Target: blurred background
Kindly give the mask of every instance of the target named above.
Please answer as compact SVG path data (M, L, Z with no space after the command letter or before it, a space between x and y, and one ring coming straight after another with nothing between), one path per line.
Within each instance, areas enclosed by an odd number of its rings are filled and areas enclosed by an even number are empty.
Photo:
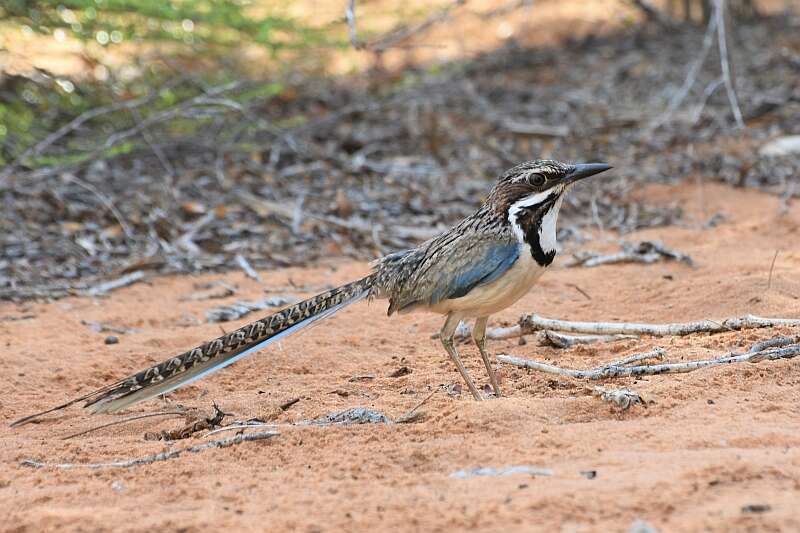
M672 224L711 226L725 222L709 212L706 220L684 220L680 204L653 204L631 192L644 182L718 181L782 196L786 210L800 193L800 6L797 0L561 0L353 1L5 0L0 9L0 299L57 298L133 272L175 273L309 264L345 257L368 260L426 239L472 211L483 199L499 172L521 161L538 157L613 163L616 175L578 190L565 208L560 231L563 242L583 242L596 234Z

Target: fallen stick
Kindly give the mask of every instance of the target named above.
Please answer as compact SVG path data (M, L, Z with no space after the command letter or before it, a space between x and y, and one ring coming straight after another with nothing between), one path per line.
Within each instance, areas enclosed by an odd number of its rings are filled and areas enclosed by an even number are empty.
M722 321L704 320L694 322L659 324L567 321L547 318L534 314L530 314L520 317L519 334L532 334L541 330L553 330L572 333L606 335L619 334L630 335L669 336L680 336L703 332L714 333L737 331L743 329L785 326L800 327L800 319L774 318L768 318L751 315L735 318L729 318ZM503 335L510 335L509 328L503 328Z
M179 440L189 438L199 431L208 430L212 430L219 426L225 417L231 415L222 411L214 401L213 405L214 413L209 415L196 414L190 418L188 412L186 424L183 427L169 431L153 432L147 432L144 436L145 440L161 440L168 441Z
M716 21L720 64L724 84L734 118L738 128L745 128L743 117L738 102L738 98L736 93L733 74L729 59L728 48L728 41L726 33L725 14L725 5L724 0L714 0L714 17Z
M635 335L568 335L549 330L545 330L538 333L537 338L541 344L548 345L560 348L569 348L576 345L587 344L591 344L601 342L611 342L621 340L629 340L639 338Z
M640 362L653 359L663 360L664 356L667 352L662 348L658 347L650 351L633 355L623 359L597 367L600 369L617 366L624 366L634 362Z
M273 428L278 427L278 424L258 423L252 424L236 424L223 427L213 430L203 436L208 437L212 435L217 433L230 431L235 430L242 430L254 428L270 427Z
M466 479L474 477L495 476L505 476L519 474L523 474L532 476L549 476L553 475L553 471L549 469L526 465L517 465L513 466L499 468L487 467L483 467L456 471L451 473L449 477L460 479Z
M637 243L624 242L620 243L622 251L605 255L587 251L573 254L573 259L566 266L572 267L576 266L593 267L610 264L634 262L638 263L651 264L664 259L683 262L690 266L694 266L694 262L689 255L669 248L659 241L641 241Z
M253 268L244 256L238 253L235 257L236 264L245 272L246 276L260 283L263 282L262 281L259 275Z
M196 453L211 448L225 448L246 442L266 439L280 434L277 432L269 431L254 433L242 434L232 437L195 445L179 449L128 460L105 463L50 463L27 459L21 461L20 465L38 468L52 468L63 469L86 468L90 469L111 468L128 468L176 458L185 453Z
M757 342L753 344L750 350L750 353L759 352L768 348L788 346L789 345L800 343L800 335L790 337L776 337Z
M96 321L86 320L81 319L81 324L89 327L93 331L99 333L105 332L109 332L119 334L125 334L130 333L136 330L129 328L116 327Z
M755 363L766 360L790 359L800 355L800 344L792 346L780 348L769 348L761 351L742 354L730 353L717 359L694 361L683 363L674 363L625 367L621 366L606 366L590 370L579 370L562 368L557 366L507 355L500 355L496 357L499 362L552 374L570 377L578 379L601 379L619 377L633 377L645 375L654 375L674 373L685 373L707 367L744 362Z
M294 297L280 296L273 296L262 300L254 301L238 301L232 304L215 307L207 310L206 315L207 321L211 323L236 320L252 312L270 308L282 307L289 304L295 303L298 299Z
M112 215L117 221L126 237L130 241L134 241L135 237L134 232L121 213L117 208L110 197L103 193L91 184L82 180L71 174L68 173L63 176L68 181L74 183L94 195Z
M493 328L486 331L486 338L489 340L502 340L516 338L521 335L519 325ZM461 321L454 334L454 339L458 340L462 340L470 338L472 333L472 326L466 322ZM437 332L431 335L431 339L439 339L441 333Z
M704 64L714 42L714 36L717 29L717 18L712 16L709 20L699 53L694 61L688 69L687 74L681 87L676 91L674 91L665 111L656 118L648 127L647 131L651 132L667 122L671 120L673 114L680 106L694 85L703 65Z
M507 327L492 328L487 331L487 340L505 340L544 331L549 333L553 331L592 335L637 335L660 336L682 336L700 332L717 333L759 328L784 326L793 327L800 327L800 319L758 317L753 315L746 315L742 317L725 319L721 321L706 320L683 323L652 324L615 322L593 322L571 321L547 318L534 313L520 316L518 325ZM470 338L472 327L462 323L456 331L455 338L460 339ZM437 334L431 338L438 338Z
M414 422L423 413L417 410L422 406L441 389L437 388L432 391L431 393L418 403L411 409L396 419L394 423L407 423Z
M107 423L65 436L62 440L67 440L75 437L84 435L105 428L129 422L146 418L162 416L186 416L188 412L182 411L170 411L168 412L164 412L150 413L128 417L120 420L117 420Z
M292 425L299 426L305 425L314 426L343 425L360 424L369 424L373 423L384 424L390 424L394 423L389 417L380 412L370 409L362 407L356 407L329 414L315 419L298 421Z
M332 289L334 285L318 285L298 286L294 285L273 287L266 287L262 290L266 293L272 293L277 292L281 293L288 292L301 292L305 293L310 292L317 293L326 291Z
M628 389L605 389L602 387L593 387L590 389L592 393L597 395L604 401L617 405L621 410L625 411L635 404L643 404L646 408L646 404L641 396L637 393Z
M651 264L660 260L663 257L657 253L649 253L641 254L625 251L603 255L595 254L591 252L584 254L574 254L573 259L567 266L572 267L576 266L593 267L610 264L629 263L634 263Z
M85 291L88 296L102 296L109 292L132 284L145 278L145 272L141 271L134 271L119 278L102 283Z

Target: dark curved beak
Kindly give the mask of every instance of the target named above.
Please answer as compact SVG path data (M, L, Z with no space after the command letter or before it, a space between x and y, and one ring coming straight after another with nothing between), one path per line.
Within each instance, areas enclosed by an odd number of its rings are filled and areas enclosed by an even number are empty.
M613 167L604 163L587 163L585 164L576 164L571 172L568 173L565 177L565 181L568 183L573 183L579 180L584 179L611 169Z

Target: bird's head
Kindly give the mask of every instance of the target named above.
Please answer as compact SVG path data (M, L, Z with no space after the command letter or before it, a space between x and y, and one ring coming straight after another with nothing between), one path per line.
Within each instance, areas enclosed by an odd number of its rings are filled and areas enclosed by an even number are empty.
M534 160L517 165L502 174L487 200L490 208L505 222L509 224L520 241L528 243L531 247L537 262L544 265L552 262L557 246L555 235L555 223L564 196L574 183L613 168L605 163L593 163L573 164L552 160Z
M497 208L505 213L512 205L522 202L531 207L537 204L551 203L565 194L574 183L607 170L613 167L603 163L570 164L554 160L532 160L518 165L508 170L499 177L498 182L491 193L490 198Z

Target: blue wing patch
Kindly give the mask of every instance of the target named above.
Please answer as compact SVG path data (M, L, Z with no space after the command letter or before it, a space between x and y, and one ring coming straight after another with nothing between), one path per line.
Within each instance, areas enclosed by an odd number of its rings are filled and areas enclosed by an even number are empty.
M457 269L451 272L447 272L446 277L433 292L430 299L430 304L435 304L445 299L454 299L464 296L477 286L494 281L504 274L516 261L519 257L519 245L514 243L492 245L485 250L485 254L483 258L466 271Z

